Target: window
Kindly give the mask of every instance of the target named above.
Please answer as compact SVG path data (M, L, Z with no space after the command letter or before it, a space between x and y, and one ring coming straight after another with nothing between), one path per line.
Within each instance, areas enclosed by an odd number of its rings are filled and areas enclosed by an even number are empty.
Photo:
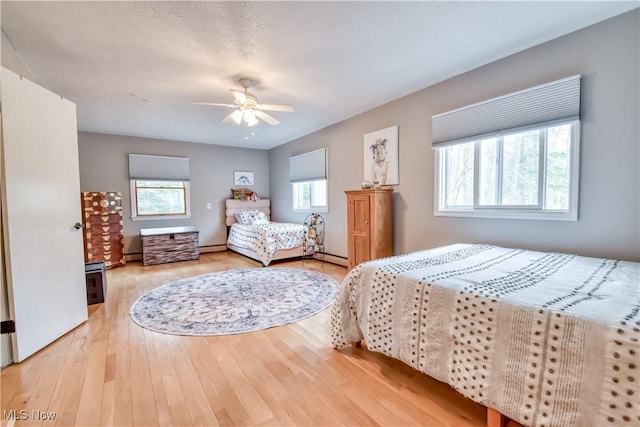
M327 180L320 180L318 181L298 182L292 183L293 205L293 210L298 211L327 212Z
M482 139L444 147L436 151L439 188L436 215L443 215L525 218L576 219L575 204L577 181L578 150L577 146L579 123L571 122Z
M131 216L133 220L162 219L190 218L190 187L189 183L190 171L188 158L147 155L129 154L129 174L131 186Z
M183 218L190 216L189 201L189 181L183 181L131 180L132 206L132 219L143 219L175 217Z
M580 123L579 119L580 99L580 76L574 76L482 102L432 117L432 133L436 164L435 215L474 216L490 218L509 218L577 220L578 195Z
M327 175L327 148L317 150L291 157L290 158L290 180L292 191L292 207L294 211L328 212L327 197L327 188L328 184Z

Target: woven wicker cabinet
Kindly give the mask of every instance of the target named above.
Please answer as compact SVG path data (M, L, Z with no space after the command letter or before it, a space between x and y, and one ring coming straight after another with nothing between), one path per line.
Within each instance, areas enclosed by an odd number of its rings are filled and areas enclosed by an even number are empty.
M185 226L183 227L175 227L159 228L141 229L140 234L142 242L143 258L143 264L146 266L180 261L195 260L199 258L199 232L194 226Z

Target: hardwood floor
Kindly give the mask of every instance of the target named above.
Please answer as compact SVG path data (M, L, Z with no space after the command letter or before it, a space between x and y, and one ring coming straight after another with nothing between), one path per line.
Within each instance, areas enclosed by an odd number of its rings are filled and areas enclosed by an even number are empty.
M145 267L138 261L107 272L108 293L106 303L89 306L89 320L22 363L11 365L1 371L2 425L120 426L259 425L372 425L477 426L486 425L486 411L483 407L464 398L449 387L385 356L368 351L366 347L335 350L330 345L330 308L315 316L296 323L252 333L210 337L189 337L160 334L139 327L129 319L129 307L141 294L162 284L189 276L235 268L260 267L259 263L230 252L202 254L199 260ZM327 274L340 282L347 272L344 267L312 260L272 263L276 267L303 268ZM37 420L38 413L43 419L55 413L55 420ZM10 420L12 414L17 418L27 415L25 420Z

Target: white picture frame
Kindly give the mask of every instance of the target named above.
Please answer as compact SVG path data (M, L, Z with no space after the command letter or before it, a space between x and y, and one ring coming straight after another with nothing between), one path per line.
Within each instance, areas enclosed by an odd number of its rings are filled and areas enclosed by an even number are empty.
M254 185L254 172L252 171L234 171L234 185L237 185L250 186Z
M398 124L390 127L376 131L368 133L364 135L364 180L371 182L374 186L399 185L399 171L398 142L399 129Z

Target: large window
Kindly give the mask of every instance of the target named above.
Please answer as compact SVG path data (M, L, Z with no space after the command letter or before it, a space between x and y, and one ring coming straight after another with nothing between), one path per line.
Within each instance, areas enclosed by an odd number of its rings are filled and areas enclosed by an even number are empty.
M577 143L578 123L566 123L520 132L508 133L503 135L449 146L436 150L439 188L436 214L491 217L575 219L575 207L578 153Z
M293 207L293 211L302 211L325 212L327 211L327 180L317 180L319 181L301 182L292 183Z
M577 220L580 130L579 112L580 98L580 76L574 76L462 108L433 117L433 145L436 162L435 215L538 219Z
M132 216L139 219L146 217L184 217L189 215L189 182L185 181L177 181L131 180L132 200Z
M327 149L323 148L295 156L290 157L290 180L292 191L292 209L295 211L328 212L327 193Z
M190 218L190 170L188 158L149 155L129 154L129 173L131 189L131 216L133 220Z

